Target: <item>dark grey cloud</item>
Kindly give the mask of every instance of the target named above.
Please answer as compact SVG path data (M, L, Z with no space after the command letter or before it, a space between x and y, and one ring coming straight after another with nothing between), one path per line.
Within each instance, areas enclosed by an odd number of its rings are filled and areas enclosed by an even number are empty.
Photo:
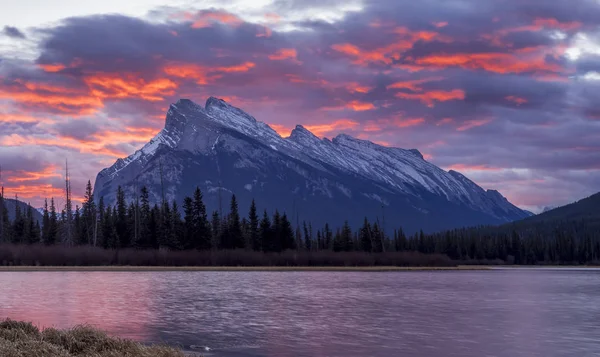
M17 28L15 27L9 26L5 26L3 30L3 34L9 37L17 39L25 39L26 37L24 33Z

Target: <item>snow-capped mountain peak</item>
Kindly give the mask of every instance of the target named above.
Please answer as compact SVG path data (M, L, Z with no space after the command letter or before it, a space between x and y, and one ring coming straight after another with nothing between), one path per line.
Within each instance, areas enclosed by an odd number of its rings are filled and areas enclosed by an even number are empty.
M346 134L340 134L331 139L321 139L301 125L297 125L288 138L283 138L268 125L221 99L210 96L203 107L188 99L181 99L169 107L164 128L146 145L128 158L118 160L112 167L104 170L98 175L96 186L110 187L109 181L129 181L127 172L142 172L155 157L168 154L176 157L178 151L185 152L189 155L202 155L208 160L213 157L219 172L223 169L222 156L234 161L231 170L258 170L245 174L244 192L257 192L252 188L272 170L277 170L272 179L290 180L291 175L298 175L306 180L304 184L288 182L290 192L299 192L300 186L311 190L311 195L298 199L307 200L311 197L323 195L332 199L340 191L346 198L357 197L374 200L378 204L393 205L393 197L404 197L403 202L435 199L461 206L501 222L524 217L525 213L511 204L496 191L486 191L460 173L453 171L447 172L426 161L417 149L405 149L382 146L367 140L359 139ZM432 208L422 208L417 203L412 205L420 212L431 212ZM183 170L181 163L176 172ZM107 187L106 194L111 194Z

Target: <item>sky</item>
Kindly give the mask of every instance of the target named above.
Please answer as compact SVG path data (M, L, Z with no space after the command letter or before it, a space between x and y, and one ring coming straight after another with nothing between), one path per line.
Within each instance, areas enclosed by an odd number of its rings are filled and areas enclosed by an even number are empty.
M427 160L443 168L458 170L486 189L497 189L516 205L535 212L572 202L600 191L600 0L442 0L305 0L211 1L106 0L93 2L70 0L20 0L3 4L0 16L0 162L5 193L40 206L44 197L63 197L65 159L69 161L74 196L82 197L85 185L102 169L140 148L163 127L168 105L184 97L203 104L208 96L219 96L272 126L284 137L299 123L323 138L345 133L388 146L419 149Z

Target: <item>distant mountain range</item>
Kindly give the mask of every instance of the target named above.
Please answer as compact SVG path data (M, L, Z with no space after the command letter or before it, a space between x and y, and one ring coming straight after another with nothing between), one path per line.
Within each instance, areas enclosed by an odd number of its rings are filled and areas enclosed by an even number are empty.
M180 202L198 186L203 191L208 209L228 213L231 194L235 194L244 214L253 198L261 210L286 212L293 222L306 220L319 227L327 223L335 227L347 220L355 227L366 218L380 221L388 230L402 226L408 233L419 230L432 231L479 224L500 224L526 218L531 214L513 205L497 191L483 189L457 171L446 171L426 161L418 150L387 147L341 134L332 139L321 139L299 124L288 138L283 138L268 125L220 99L210 97L203 107L185 98L171 105L166 116L165 127L140 150L100 172L97 177L94 190L96 201L103 197L107 204L114 204L118 185L124 189L129 200L133 199L136 187L148 186L153 203L161 202L162 197Z
M543 223L552 226L561 221L581 221L581 222L585 221L588 227L597 227L600 231L600 193L596 193L596 194L567 205L547 210L540 214L536 215L515 223L516 226L525 227L530 225Z
M24 215L25 214L29 206L27 203L13 199L5 198L4 203L6 209L8 213L9 220L13 221L15 216L16 209L16 205L18 205ZM33 216L41 225L43 216L38 210L32 207Z

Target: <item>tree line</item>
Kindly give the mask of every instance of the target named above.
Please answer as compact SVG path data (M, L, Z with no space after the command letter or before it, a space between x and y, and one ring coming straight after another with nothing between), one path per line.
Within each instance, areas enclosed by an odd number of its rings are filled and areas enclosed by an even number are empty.
M410 252L445 255L456 261L484 264L491 263L530 264L584 264L600 261L600 232L595 225L588 224L585 219L545 222L532 225L515 224L498 227L478 227L452 230L433 234L417 233L407 236L400 227L390 235L385 233L377 222L371 222L365 218L359 230L353 230L347 221L342 227L333 228L327 224L322 227L313 227L310 222L298 222L294 225L285 212L258 212L254 200L245 215L241 215L235 194L231 196L227 213L215 211L208 215L201 190L197 188L190 197L185 197L181 208L176 201L150 204L148 188L141 187L138 197L127 203L123 189L118 187L115 205L106 205L101 197L96 205L90 181L88 182L82 206L75 206L74 212L69 216L67 209L71 204L68 199L63 209L58 212L53 199L44 205L42 224L35 220L30 207L23 213L17 204L14 221L10 222L5 208L1 213L0 243L35 244L73 246L90 246L108 249L165 249L173 251L195 250L202 251L229 250L243 250L268 253L291 251L320 252L362 252L367 253Z

